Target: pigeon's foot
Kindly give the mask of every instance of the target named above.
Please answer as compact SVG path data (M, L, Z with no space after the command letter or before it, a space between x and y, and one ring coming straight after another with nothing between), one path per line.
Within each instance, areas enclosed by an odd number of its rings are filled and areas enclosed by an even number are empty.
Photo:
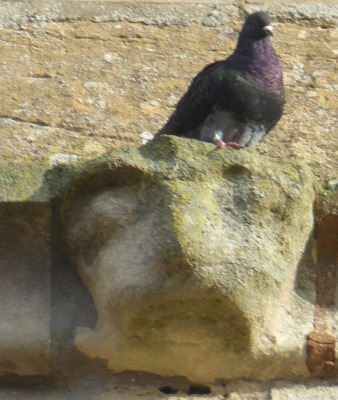
M225 144L225 147L230 147L234 148L238 150L241 149L243 149L243 146L237 143L233 142L228 142L223 144Z
M244 147L239 144L234 142L228 142L226 143L219 139L216 139L214 142L215 145L219 148L231 147L236 149L238 150L243 148Z

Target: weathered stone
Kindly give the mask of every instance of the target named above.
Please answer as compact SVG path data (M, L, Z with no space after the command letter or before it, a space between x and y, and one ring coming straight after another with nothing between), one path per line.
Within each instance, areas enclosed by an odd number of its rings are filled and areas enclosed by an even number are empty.
M7 400L138 400L142 398L149 400L160 400L164 399L177 400L225 400L266 400L336 400L338 388L336 383L322 380L298 383L287 381L272 381L267 384L255 381L234 381L221 385L211 385L212 395L187 395L187 386L181 388L176 394L169 396L160 392L159 387L151 377L147 380L137 384L140 374L131 376L111 376L109 382L100 382L84 379L75 384L71 382L66 386L59 385L55 386L40 385L36 387L0 387L0 396Z
M272 388L271 393L271 400L299 400L297 399L315 400L319 398L327 400L335 400L337 396L338 392L338 386L336 381L328 382L323 384L319 381L315 381L307 384L298 384L294 385L289 383L281 382L276 384L276 387Z
M71 178L73 172L66 166L55 166L51 170L47 164L40 164L32 161L10 162L0 161L0 268L0 379L13 381L19 377L70 377L80 373L86 366L86 358L75 349L73 337L76 326L84 323L89 326L91 321L95 321L96 315L87 291L79 281L78 277L67 261L63 253L62 230L60 220L58 199L61 195L64 187ZM91 365L97 371L103 369L98 362Z
M308 169L296 163L283 163L257 156L254 152L216 151L212 145L173 137L161 137L145 146L117 150L87 165L69 193L64 208L64 219L80 275L92 294L98 313L96 329L78 328L76 340L77 347L88 356L106 359L112 371L138 370L167 375L182 375L194 380L211 381L217 378L247 377L264 379L285 376L307 376L304 356L305 336L312 328L314 306L294 292L297 268L313 229L313 205L314 195L312 177Z
M335 346L336 338L330 334L319 332L313 331L308 336L308 355L307 366L312 375L322 376L327 375L334 372L335 362Z
M50 371L50 346L51 342L50 331L51 303L51 251L50 246L51 212L49 200L49 192L44 183L46 167L32 163L0 162L0 169L0 305L0 375L10 376L19 375L48 375Z
M43 202L49 202L50 196L48 185L45 184L45 175L47 168L44 164L37 164L33 161L29 162L14 162L16 161L7 162L0 159L0 202L5 203L28 202L34 202L38 203Z
M0 376L49 375L51 360L50 348L51 342L50 322L51 316L51 261L50 238L50 208L48 203L2 203L0 205L0 304Z
M317 270L316 283L316 291L317 295L314 322L315 331L310 333L308 339L308 360L307 362L309 370L313 376L322 377L329 376L337 371L337 361L338 349L336 345L336 340L338 321L338 210L338 193L337 189L334 185L330 184L317 195L316 208L316 240L314 244L313 250L315 250L315 261Z

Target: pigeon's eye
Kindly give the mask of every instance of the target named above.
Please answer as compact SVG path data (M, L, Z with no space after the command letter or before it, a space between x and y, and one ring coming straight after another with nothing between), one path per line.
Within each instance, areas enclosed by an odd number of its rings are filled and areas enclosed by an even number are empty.
M259 26L258 22L254 20L252 21L252 25L254 28L258 28Z

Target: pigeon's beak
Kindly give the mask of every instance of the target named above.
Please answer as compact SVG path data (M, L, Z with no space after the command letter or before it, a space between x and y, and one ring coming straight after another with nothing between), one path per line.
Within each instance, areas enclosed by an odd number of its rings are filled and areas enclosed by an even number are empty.
M273 26L271 25L267 25L263 27L263 29L267 35L268 35L272 36L273 34Z

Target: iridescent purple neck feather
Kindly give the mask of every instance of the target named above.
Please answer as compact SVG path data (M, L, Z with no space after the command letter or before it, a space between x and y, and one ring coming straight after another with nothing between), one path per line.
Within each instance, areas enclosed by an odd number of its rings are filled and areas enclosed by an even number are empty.
M249 42L245 40L244 44L240 39L237 47L231 58L231 62L237 71L243 74L246 79L251 82L260 89L280 96L283 92L282 70L280 64L269 37L265 37L264 39Z

